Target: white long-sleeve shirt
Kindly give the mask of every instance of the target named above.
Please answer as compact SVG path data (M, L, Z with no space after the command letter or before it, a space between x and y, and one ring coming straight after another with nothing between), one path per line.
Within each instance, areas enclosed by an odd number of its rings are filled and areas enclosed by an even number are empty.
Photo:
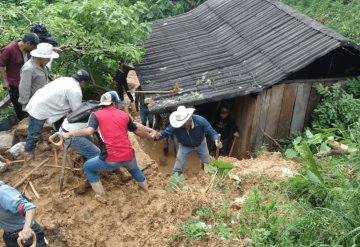
M79 82L71 77L61 77L46 85L42 88L37 91L30 100L25 110L33 117L39 120L43 120L47 119L49 123L53 123L65 116L69 112L74 110L80 106L82 102L82 93L81 88Z

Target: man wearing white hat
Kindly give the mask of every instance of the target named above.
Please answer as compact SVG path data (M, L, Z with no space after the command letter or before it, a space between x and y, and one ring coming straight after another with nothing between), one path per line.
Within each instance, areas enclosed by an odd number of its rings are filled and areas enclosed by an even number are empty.
M22 108L24 111L31 97L35 94L35 92L39 89L43 87L49 83L49 73L48 69L46 65L52 58L58 58L59 54L53 51L53 45L46 43L40 43L35 50L31 51L32 58L24 64L21 70L20 78L19 91L19 103L22 104Z
M169 136L175 135L179 143L179 148L177 154L176 161L173 169L173 173L183 173L183 169L188 157L192 151L196 151L200 158L202 165L209 162L210 158L206 140L205 135L206 134L210 136L211 140L215 142L216 147L221 148L222 144L218 139L218 134L212 127L208 121L204 118L198 115L193 114L195 110L194 108L187 108L184 106L179 106L175 112L171 113L170 118L170 125L166 129L161 131L154 136L155 139L160 139L165 138Z

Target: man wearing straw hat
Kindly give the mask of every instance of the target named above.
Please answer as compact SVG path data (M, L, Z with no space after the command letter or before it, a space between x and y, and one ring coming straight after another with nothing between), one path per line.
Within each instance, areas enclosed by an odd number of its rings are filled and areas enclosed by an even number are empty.
M176 160L173 170L173 173L182 174L186 162L191 152L194 151L199 155L201 161L202 169L204 163L208 163L210 161L210 157L205 136L205 134L209 135L212 141L214 141L217 148L222 148L222 143L218 139L218 135L217 133L206 119L198 115L193 114L195 110L194 108L187 108L184 106L179 106L175 112L171 113L170 118L170 125L166 129L161 131L154 136L155 139L160 139L175 135L179 143L179 148L177 153Z
M59 54L53 51L53 45L46 43L40 43L35 50L31 51L32 58L24 64L21 70L20 78L19 91L19 103L22 104L22 109L25 110L26 106L30 99L35 93L39 89L43 87L49 83L49 73L48 69L46 65L52 58L54 59L59 57Z
M34 221L36 206L31 202L30 202L22 195L17 190L1 181L0 182L0 226L4 231L3 237L6 247L11 247L18 246L17 241L18 237L22 241L24 246L29 246L32 244L31 237L34 232L37 240L37 247L43 247L47 246L46 240L42 229L40 225Z

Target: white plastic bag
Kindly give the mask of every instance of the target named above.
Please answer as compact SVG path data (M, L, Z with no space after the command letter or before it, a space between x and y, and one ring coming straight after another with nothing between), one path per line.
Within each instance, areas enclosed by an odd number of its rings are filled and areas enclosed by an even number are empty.
M2 173L6 171L7 167L5 163L1 161L0 162L0 173Z
M22 152L24 152L25 146L25 142L20 142L16 144L9 149L8 152L15 158Z

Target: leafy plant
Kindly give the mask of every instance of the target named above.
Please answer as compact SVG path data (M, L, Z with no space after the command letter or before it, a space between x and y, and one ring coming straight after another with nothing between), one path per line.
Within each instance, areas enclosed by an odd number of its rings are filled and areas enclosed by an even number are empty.
M186 185L185 181L184 176L183 174L175 173L170 177L170 179L167 185L166 190L169 192L178 191L187 190L188 188Z
M10 116L15 114L14 108L10 106L0 109L0 120L2 120Z
M212 226L212 225L204 223L204 222L196 220L192 220L194 221L185 222L180 224L180 228L185 238L190 239L200 239L204 238L209 235L210 230L211 232Z

